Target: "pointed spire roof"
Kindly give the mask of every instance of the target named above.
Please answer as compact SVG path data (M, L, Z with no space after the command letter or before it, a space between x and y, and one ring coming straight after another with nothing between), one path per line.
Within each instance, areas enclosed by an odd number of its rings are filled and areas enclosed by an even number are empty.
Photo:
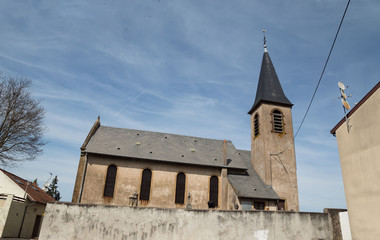
M283 90L270 57L265 44L264 44L264 51L261 68L258 85L256 93L256 98L254 103L251 109L247 114L252 114L261 103L265 102L282 105L289 106L291 107L293 105L284 94Z

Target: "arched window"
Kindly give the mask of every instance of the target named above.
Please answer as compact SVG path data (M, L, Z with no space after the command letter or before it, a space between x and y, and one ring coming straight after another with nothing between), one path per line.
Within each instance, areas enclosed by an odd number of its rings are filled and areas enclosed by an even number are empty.
M283 115L282 114L279 110L274 110L272 113L273 131L277 133L283 133L284 131Z
M181 172L177 174L176 187L175 203L183 204L184 203L185 193L185 185L186 177L184 173Z
M144 169L142 175L141 185L140 194L140 200L149 200L151 184L151 179L152 173L150 169Z
M256 138L259 134L259 115L257 114L255 114L254 119L254 138Z
M212 176L210 179L210 192L209 194L210 198L210 202L214 202L213 203L216 208L218 205L218 190L219 180L217 176Z
M107 170L106 180L104 190L104 196L107 197L113 197L114 193L115 183L117 171L117 167L114 165L110 165Z

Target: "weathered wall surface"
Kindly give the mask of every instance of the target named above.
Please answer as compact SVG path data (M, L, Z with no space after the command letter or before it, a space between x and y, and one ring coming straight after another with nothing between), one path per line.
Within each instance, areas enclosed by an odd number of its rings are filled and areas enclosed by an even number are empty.
M251 115L251 136L252 164L256 171L266 184L272 186L281 199L285 200L285 209L290 210L299 211L298 189L296 167L295 150L293 140L293 129L291 108L264 103ZM282 134L273 132L272 117L272 111L276 109L281 111L283 115L284 127L285 134ZM259 135L254 139L254 117L256 113L259 115ZM285 151L281 155L277 156L270 155L282 152Z
M9 194L6 200L2 199L0 201L0 237L4 237L15 238L19 236L21 225L23 223L22 230L20 234L20 238L31 238L32 236L34 226L37 215L43 216L45 208L45 204L40 203L36 202L34 203L27 200L26 202L19 202L13 201L13 195ZM25 218L23 222L23 216L26 208Z
M69 203L54 203L47 206L39 240L45 240L52 239L56 240L79 239L174 239L205 239L209 240L216 239L290 239L294 240L317 239L332 239L332 227L328 213L271 212L267 211L218 211L148 208L93 205L81 205Z
M32 236L33 230L36 220L37 215L43 216L45 209L46 205L41 203L36 202L34 203L29 202L28 205L23 225L22 230L20 237L25 238L31 238Z
M342 171L344 185L351 231L353 239L362 239L366 240L375 239L379 239L380 233L380 208L378 207L380 196L380 163L379 159L380 147L380 126L379 122L380 114L380 88L375 93L360 106L352 115L349 122L351 126L349 133L345 123L340 126L336 132Z
M24 211L24 203L16 202L13 201L13 195L10 194L5 201L4 205L0 208L0 218L4 218L1 220L2 224L2 228L0 225L0 237L18 237L18 235L22 220L22 216Z
M140 193L141 176L144 169L148 168L152 170L151 190L149 201L143 201L139 200L139 205L150 207L177 208L184 208L188 202L186 197L184 204L175 204L175 198L176 178L178 173L182 172L186 174L185 192L185 196L191 193L191 204L194 209L208 209L210 177L215 176L219 177L219 203L218 208L221 208L221 185L220 169L181 165L167 164L141 160L137 161L132 160L128 161L115 157L113 158L96 155L88 155L88 163L81 204L82 203L116 205L129 205L129 197L135 192ZM103 196L104 187L107 171L107 167L112 164L117 165L117 173L114 194L113 198Z

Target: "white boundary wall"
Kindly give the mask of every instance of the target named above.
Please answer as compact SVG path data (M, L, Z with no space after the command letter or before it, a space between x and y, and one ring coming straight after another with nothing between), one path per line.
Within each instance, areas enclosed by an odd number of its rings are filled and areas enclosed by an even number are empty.
M328 213L305 213L261 211L222 211L200 210L169 209L151 208L126 207L61 203L48 204L41 230L40 240L95 239L176 239L204 239L208 240L217 239L255 239L259 240L280 239L302 240L307 239L332 239L333 233L332 225Z
M352 240L351 233L351 231L349 221L348 212L341 212L339 213L340 223L342 235L343 240Z

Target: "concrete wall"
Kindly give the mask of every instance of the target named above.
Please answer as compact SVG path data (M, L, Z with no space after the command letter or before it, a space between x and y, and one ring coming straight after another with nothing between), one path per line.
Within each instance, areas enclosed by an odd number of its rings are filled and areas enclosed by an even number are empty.
M31 203L29 202L25 217L23 226L22 231L20 237L23 238L31 238L32 236L34 226L36 221L37 215L38 215L42 216L42 217L41 221L43 221L43 217L44 213L45 213L46 204L38 203L39 202L33 203Z
M285 202L285 209L290 210L299 211L298 189L296 167L295 151L293 139L293 129L291 108L263 103L251 116L251 132L252 164L256 171L266 184L272 186L275 191ZM275 109L279 110L283 113L284 129L285 133L282 134L273 132L272 119L272 113ZM256 113L259 115L259 134L255 139L254 134L254 117ZM284 151L281 155L274 156L270 154L276 154L281 152Z
M18 235L20 228L24 211L24 204L26 203L21 202L17 202L13 201L13 195L8 195L8 196L3 205L0 209L0 217L2 218L1 222L3 223L2 229L0 237L18 237ZM1 225L0 228L1 230Z
M345 123L340 126L336 132L343 177L346 198L352 237L354 239L363 239L367 240L374 239L379 239L380 233L380 210L379 206L380 194L380 163L379 159L380 149L380 126L379 122L380 116L380 88L375 93L360 106L351 116L349 122L351 126L349 133Z
M12 201L8 199L14 197L12 196L5 198L1 198L0 201L0 237L2 237L2 235L6 221L8 214L11 203Z
M22 222L23 221L23 225L22 230L20 236L22 238L31 238L32 236L34 226L37 215L43 215L46 205L41 203L33 203L28 200L25 202L17 202L13 200L13 195L8 195L6 200L0 199L0 237L6 237L13 238L18 237ZM24 214L25 208L26 210L24 221L22 220Z
M272 212L266 211L221 211L199 210L169 209L129 207L90 205L81 205L69 203L55 203L47 205L45 217L39 239L44 240L52 239L56 240L79 239L174 239L205 239L209 240L216 239L279 239L283 240L290 239L295 240L316 239L332 239L332 227L329 215L325 213Z
M98 155L87 155L88 163L81 203L120 205L129 206L129 197L135 192L140 193L140 188L142 172L146 167L152 170L151 190L149 201L143 201L139 200L139 206L173 208L185 208L187 201L186 196L184 204L176 204L175 199L176 177L179 172L185 173L186 179L185 196L191 192L191 202L193 209L208 209L210 178L212 176L219 176L219 209L222 205L222 188L221 173L220 169L214 168L197 167L195 166L158 163L150 161L106 157ZM114 194L112 198L103 196L105 182L108 166L112 164L117 165L117 173ZM227 194L231 199L235 197L233 193ZM231 207L232 203L227 205Z

